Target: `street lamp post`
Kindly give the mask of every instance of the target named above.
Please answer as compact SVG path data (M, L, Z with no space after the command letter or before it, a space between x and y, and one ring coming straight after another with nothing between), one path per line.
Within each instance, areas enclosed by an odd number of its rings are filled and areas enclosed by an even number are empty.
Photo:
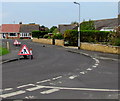
M79 19L78 26L79 24L78 31L78 48L79 50L81 45L80 44L80 3L76 2L73 3L79 5Z

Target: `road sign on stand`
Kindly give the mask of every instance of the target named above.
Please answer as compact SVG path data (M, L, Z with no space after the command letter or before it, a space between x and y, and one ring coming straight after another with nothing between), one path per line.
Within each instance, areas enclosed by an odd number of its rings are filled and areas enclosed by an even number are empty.
M19 51L18 55L30 55L30 51L28 49L26 45L23 45L21 50Z
M21 42L18 42L16 39L13 44L16 45L21 45Z

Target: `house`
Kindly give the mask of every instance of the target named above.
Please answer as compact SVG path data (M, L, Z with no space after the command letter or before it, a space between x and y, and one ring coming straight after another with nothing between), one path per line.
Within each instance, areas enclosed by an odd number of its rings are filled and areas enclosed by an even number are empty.
M115 29L111 27L102 27L104 28L100 29L100 31L112 31L112 33Z
M31 32L35 30L40 30L40 25L38 24L24 24L20 23L18 24L2 24L0 29L0 33L2 36L2 38L11 39L21 39L19 38L26 39L31 39L32 37L32 36Z
M94 21L94 25L96 30L107 31L114 31L114 30L118 25L118 18L114 18L112 19L108 19L96 20L92 20Z
M74 30L72 29L78 30L78 25L76 24L60 24L62 25L58 25L58 29L60 33L65 34L63 33L67 30Z
M3 38L15 38L15 39L19 38L19 33L20 25L18 24L2 24L0 31L0 33L1 33Z
M20 38L31 39L32 35L32 33L31 32L35 30L40 30L40 25L39 24L35 24L31 23L29 24L20 24L20 32L19 30L20 34Z

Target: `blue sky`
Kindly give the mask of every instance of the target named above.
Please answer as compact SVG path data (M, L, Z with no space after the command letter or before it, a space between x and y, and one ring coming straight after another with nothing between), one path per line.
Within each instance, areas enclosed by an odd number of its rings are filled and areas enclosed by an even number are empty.
M72 2L3 2L2 5L2 23L7 24L11 24L15 23L17 24L22 21L22 22L26 24L31 23L33 22L41 25L45 25L47 27L58 26L58 24L69 24L74 21L78 21L78 5L76 5ZM91 19L92 20L107 19L112 18L116 18L118 14L118 3L116 2L80 2L81 6L80 7L80 19L82 23L83 19L87 20Z

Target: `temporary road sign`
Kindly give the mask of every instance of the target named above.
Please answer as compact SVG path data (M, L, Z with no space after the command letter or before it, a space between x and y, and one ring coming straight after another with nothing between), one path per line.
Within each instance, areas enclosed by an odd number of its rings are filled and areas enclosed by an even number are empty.
M21 43L22 42L18 42L16 39L13 44L16 45L20 45Z
M30 53L26 45L23 45L21 50L19 51L18 55L30 55Z

